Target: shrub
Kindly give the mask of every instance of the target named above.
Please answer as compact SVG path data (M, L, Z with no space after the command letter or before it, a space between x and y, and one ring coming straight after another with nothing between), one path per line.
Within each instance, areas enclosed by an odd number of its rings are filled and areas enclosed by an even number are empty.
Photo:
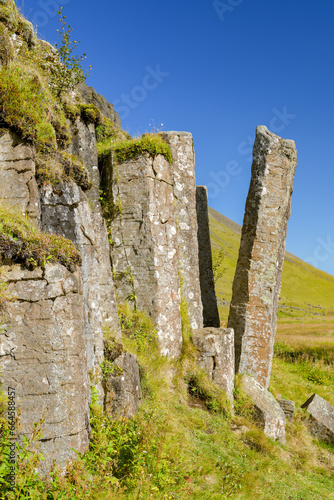
M76 49L79 42L71 40L71 36L72 30L71 26L66 23L66 16L62 15L63 6L57 13L61 16L60 18L61 28L57 30L61 41L60 48L57 44L55 45L58 51L59 58L55 60L51 68L51 75L50 84L53 92L57 98L61 97L63 93L75 89L79 84L85 80L88 75L82 72L82 61L86 58L86 54L79 56L73 56L72 54Z

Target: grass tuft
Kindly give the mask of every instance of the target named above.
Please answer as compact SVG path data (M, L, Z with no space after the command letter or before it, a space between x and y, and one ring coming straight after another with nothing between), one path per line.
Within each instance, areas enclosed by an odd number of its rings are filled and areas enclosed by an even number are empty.
M47 262L59 262L73 272L76 265L81 263L81 258L79 253L72 242L60 236L43 233L37 229L29 219L24 217L18 212L7 208L0 204L0 262L12 261L22 264L28 268L32 269L38 266L45 266Z

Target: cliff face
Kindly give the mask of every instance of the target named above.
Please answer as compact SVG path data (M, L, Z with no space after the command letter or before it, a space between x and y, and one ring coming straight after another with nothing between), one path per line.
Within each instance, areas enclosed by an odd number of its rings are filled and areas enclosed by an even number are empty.
M193 139L190 133L176 131L145 135L135 141L120 129L120 121L111 104L84 84L59 98L50 92L50 67L58 60L55 51L48 43L37 40L31 27L24 24L13 2L7 2L13 9L16 26L0 23L0 32L13 50L0 55L3 66L0 75L0 283L7 286L6 295L0 297L2 320L0 332L0 382L4 391L14 388L22 429L17 437L32 436L35 421L42 423L41 450L44 454L43 473L48 471L53 460L61 467L79 451L84 452L89 446L89 410L91 387L96 388L100 405L114 416L133 417L139 407L142 395L137 357L123 350L117 305L124 303L149 315L156 326L160 355L177 359L182 352L185 323L192 329L200 366L233 400L234 374L234 331L219 329L220 324L214 287L206 191L204 187L196 189ZM272 327L270 342L272 348L274 326L294 168L290 169L288 181L277 194L275 184L281 168L288 166L286 161L280 162L282 139L269 137L278 146L271 173L266 167L266 154L256 155L260 173L253 180L264 196L268 190L278 195L272 197L271 226L267 224L266 204L260 198L256 220L245 219L244 240L250 233L249 226L253 224L252 234L268 236L271 268L277 267L267 300L274 304L264 327L267 333L269 322ZM238 301L247 288L242 269L237 276L231 310L231 323L234 309L243 310ZM257 281L259 263L268 267L262 251L245 266L253 271L252 280ZM267 380L270 374L271 351L264 354ZM248 208L259 197L257 189L249 192ZM277 215L276 206L283 196L282 211ZM246 321L243 317L233 321L232 328ZM112 370L107 373L104 365L111 362ZM240 331L236 347L238 361L240 338Z

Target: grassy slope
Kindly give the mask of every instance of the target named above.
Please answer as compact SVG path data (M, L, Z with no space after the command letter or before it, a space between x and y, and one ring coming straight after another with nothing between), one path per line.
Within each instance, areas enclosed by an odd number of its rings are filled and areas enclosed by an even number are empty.
M279 311L279 322L288 322L327 323L333 322L334 298L334 277L313 267L287 252L283 270L283 279ZM227 321L228 311L228 304L231 298L233 279L237 260L240 241L241 227L218 212L210 208L210 229L214 258L222 247L226 252L224 266L227 270L218 281L216 288L219 304L220 313L222 322Z

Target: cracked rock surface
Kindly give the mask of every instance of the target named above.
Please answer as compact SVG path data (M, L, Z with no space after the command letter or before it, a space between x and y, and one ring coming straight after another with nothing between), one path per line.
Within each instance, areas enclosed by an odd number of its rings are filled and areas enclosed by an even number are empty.
M6 129L0 128L0 200L4 201L9 207L19 207L23 213L27 214L33 219L37 220L39 217L39 196L37 184L35 177L35 170L34 153L33 149L29 144L24 142L14 133Z
M120 302L127 300L136 304L137 309L146 311L156 323L161 354L174 358L180 354L182 345L180 306L180 287L178 271L178 263L179 255L177 241L177 231L174 210L174 185L170 165L163 155L158 155L153 158L147 152L135 159L127 161L116 167L109 163L109 176L112 172L113 200L122 207L111 224L111 235L113 242L111 253L117 296Z
M77 457L71 448L84 453L88 447L89 439L89 412L90 386L88 376L86 351L87 347L84 326L84 301L80 268L72 273L59 264L47 264L45 270L38 268L33 271L22 269L20 265L3 266L1 279L9 283L8 292L12 299L7 306L4 329L0 337L0 363L3 367L2 382L5 393L9 387L15 388L16 400L16 408L21 411L19 439L23 435L30 436L34 423L45 417L45 421L42 427L42 439L39 443L39 450L43 453L46 460L42 463L42 472L46 473L55 459L58 465L65 466L67 460Z
M235 332L236 372L251 374L264 388L268 388L271 372L277 315L278 302L280 293L288 222L291 210L291 198L297 159L295 143L291 140L285 140L270 132L263 126L258 126L256 132L256 137L253 152L253 160L251 181L245 209L240 248L233 288L228 324Z

